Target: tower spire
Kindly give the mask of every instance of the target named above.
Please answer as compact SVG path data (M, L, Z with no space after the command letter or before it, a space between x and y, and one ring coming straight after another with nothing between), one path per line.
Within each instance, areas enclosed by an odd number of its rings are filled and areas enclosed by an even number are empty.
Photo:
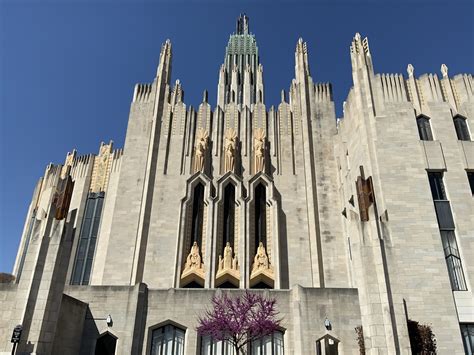
M245 34L249 34L249 20L245 13L241 13L237 20L236 33L236 34L240 35Z

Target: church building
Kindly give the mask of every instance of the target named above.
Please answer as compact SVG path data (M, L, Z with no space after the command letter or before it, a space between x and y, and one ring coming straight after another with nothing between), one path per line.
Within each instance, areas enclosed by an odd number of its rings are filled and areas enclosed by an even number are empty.
M101 143L97 154L67 153L64 164L49 164L36 185L26 218L11 282L0 284L0 354L10 354L13 327L23 326L16 354L67 354L234 355L228 343L197 335L197 324L215 294L239 295L248 290L276 299L282 328L248 346L248 355L306 355L359 354L363 346L366 355L411 354L410 325L418 323L433 332L439 354L460 355L474 352L474 81L471 74L448 75L447 65L441 65L441 75L425 74L417 77L411 64L406 74L376 74L368 40L357 33L350 44L353 84L344 103L343 118L337 118L330 83L319 83L310 74L307 43L299 38L295 50L295 76L276 107L265 104L264 72L255 35L250 32L248 16L239 15L235 32L230 36L219 72L216 103L212 107L206 90L198 107L187 106L181 81L171 82L172 45L168 39L162 46L156 76L148 83L137 84L133 92L124 148L116 149L112 143Z

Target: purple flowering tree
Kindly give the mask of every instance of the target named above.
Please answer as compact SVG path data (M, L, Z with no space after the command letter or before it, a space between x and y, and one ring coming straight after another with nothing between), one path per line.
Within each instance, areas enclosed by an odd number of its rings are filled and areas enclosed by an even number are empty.
M277 319L278 313L275 299L268 299L259 294L247 292L245 294L232 298L226 293L212 298L212 309L206 311L205 316L199 318L199 324L196 330L200 336L209 336L218 341L226 341L231 344L234 348L236 355L243 353L247 345L253 341L270 334L278 330L281 319Z

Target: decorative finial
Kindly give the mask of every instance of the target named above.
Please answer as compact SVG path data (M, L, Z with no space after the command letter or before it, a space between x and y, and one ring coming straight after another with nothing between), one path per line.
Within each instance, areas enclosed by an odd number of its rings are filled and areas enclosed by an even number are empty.
M447 78L448 76L448 67L444 64L442 64L441 67L441 72L443 76L443 78Z
M203 102L206 103L208 102L208 91L206 90L204 90L203 95Z
M237 21L236 32L236 34L241 35L250 33L249 32L249 19L246 15L245 13L241 13Z
M361 37L360 33L358 31L355 35L354 39L358 41L360 41Z
M414 75L414 68L412 64L408 64L407 69L408 76L411 77Z
M285 90L282 90L281 93L281 101L282 103L286 103L286 94Z

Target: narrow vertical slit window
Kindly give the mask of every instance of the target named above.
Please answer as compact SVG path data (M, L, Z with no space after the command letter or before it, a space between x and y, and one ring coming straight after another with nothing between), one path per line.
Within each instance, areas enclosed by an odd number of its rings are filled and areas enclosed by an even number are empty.
M192 234L191 238L190 245L188 245L188 251L192 246L195 241L200 248L202 245L203 218L204 206L204 186L200 183L196 185L194 192L192 222Z
M451 286L453 291L460 291L467 290L467 288L455 234L455 225L450 205L450 201L448 200L443 181L443 172L428 172L428 176L439 228L447 267Z
M459 115L458 115L453 118L453 120L458 140L469 141L470 141L470 137L469 130L467 124L467 120L466 118Z
M224 196L224 224L223 243L221 252L224 256L224 249L228 242L233 249L234 247L234 243L235 221L235 189L233 184L228 184L225 189Z
M471 193L474 197L474 171L467 171L467 176L469 185L470 187Z
M86 202L85 213L82 224L76 255L71 283L74 285L88 285L90 280L90 276L95 249L99 228L103 203L105 192L100 192L98 193L90 193Z
M257 250L260 242L267 248L267 242L266 219L266 195L265 186L259 184L255 191L255 246L255 251Z
M420 140L430 141L433 140L432 132L429 118L425 116L421 115L416 118L418 129Z

